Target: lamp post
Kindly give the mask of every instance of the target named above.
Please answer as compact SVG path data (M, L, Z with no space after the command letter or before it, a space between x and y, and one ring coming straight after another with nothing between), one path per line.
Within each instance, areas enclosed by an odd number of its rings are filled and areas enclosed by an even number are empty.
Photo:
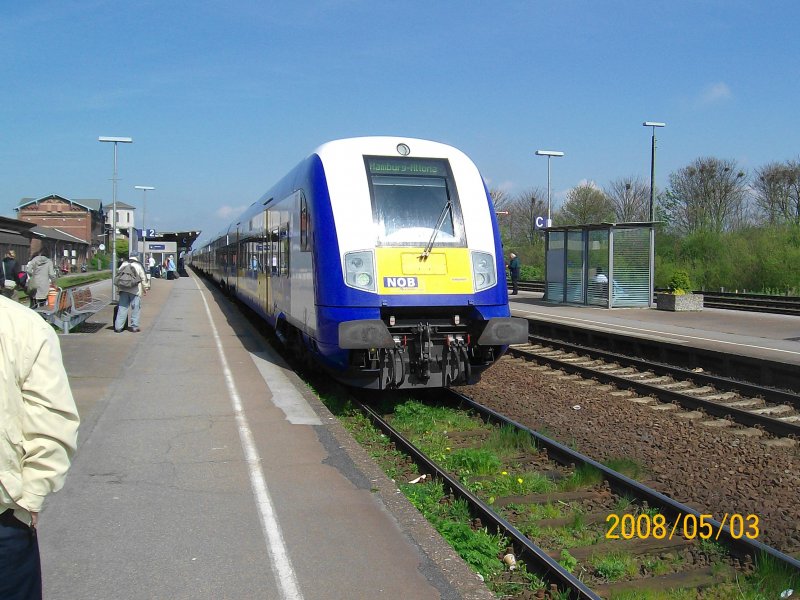
M116 206L117 184L117 147L119 143L131 143L134 141L129 137L115 137L101 136L97 138L99 142L114 143L114 166L112 182L113 182L112 189L112 249L112 289L111 294L112 302L117 300L117 294L113 282L115 278L117 269L116 240L116 233L117 213Z
M134 186L135 189L143 190L143 205L142 228L142 247L143 255L146 250L146 240L147 236L146 223L146 194L148 190L154 190L155 188L151 186Z
M550 161L552 157L563 157L565 153L560 151L538 150L534 153L539 156L547 156L548 162L548 192L547 215L546 227L550 227L552 223L551 222L551 170Z
M655 250L654 246L655 242L654 227L654 188L655 168L656 146L656 128L666 127L664 122L644 121L643 126L652 128L651 153L650 193L649 206L650 234L649 280L650 287L648 306L652 307L653 303L654 283L654 266Z

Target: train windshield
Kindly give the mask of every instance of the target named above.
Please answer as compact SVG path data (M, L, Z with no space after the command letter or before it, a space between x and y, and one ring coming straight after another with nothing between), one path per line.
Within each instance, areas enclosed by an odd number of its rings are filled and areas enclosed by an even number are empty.
M379 245L402 245L415 246L428 244L431 239L435 240L434 246L464 246L464 237L458 201L446 161L436 160L382 158L367 160L375 221Z

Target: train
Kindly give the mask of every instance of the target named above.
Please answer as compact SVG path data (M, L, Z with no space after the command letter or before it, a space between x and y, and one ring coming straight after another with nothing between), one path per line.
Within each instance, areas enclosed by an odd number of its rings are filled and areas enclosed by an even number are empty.
M450 145L422 139L383 136L341 139L322 144L247 209L218 236L190 252L187 263L263 318L293 355L328 372L334 379L353 387L382 390L434 388L473 384L512 344L527 342L527 321L510 315L502 244L493 204L477 167L465 154Z

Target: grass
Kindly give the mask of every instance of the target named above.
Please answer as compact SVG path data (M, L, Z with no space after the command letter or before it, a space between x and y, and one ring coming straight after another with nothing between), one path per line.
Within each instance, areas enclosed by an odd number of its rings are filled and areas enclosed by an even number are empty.
M396 406L392 421L392 426L409 434L419 435L436 430L441 431L455 430L468 431L482 427L482 423L473 418L471 418L462 411L455 411L450 408L430 406L413 401L409 401Z
M595 570L597 575L610 582L618 581L627 576L634 576L636 573L636 563L631 555L624 553L612 553L605 555L592 558L591 563Z

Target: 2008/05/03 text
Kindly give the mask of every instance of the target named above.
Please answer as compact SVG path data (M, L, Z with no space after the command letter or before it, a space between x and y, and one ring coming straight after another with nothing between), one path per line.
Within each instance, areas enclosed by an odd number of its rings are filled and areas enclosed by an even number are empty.
M718 540L723 528L728 525L731 537L738 539L744 538L754 540L760 536L759 517L753 514L725 513L718 528L713 525L713 514L679 514L677 519L671 522L662 514L651 515L646 513L635 515L610 513L605 520L609 525L605 537L609 539L662 539L672 539L676 533L686 539L699 538L705 540L711 539Z

